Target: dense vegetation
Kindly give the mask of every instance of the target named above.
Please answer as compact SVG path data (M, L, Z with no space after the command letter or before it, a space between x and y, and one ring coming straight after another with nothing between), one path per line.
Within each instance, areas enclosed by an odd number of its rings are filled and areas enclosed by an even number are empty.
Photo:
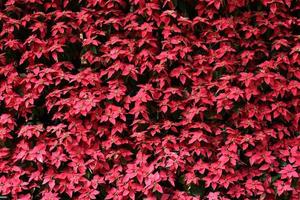
M24 200L31 199L53 200L60 199L111 199L115 200L140 199L179 199L206 199L210 200L249 199L269 200L278 199L300 199L299 173L300 169L300 1L294 0L75 0L0 0L0 198Z

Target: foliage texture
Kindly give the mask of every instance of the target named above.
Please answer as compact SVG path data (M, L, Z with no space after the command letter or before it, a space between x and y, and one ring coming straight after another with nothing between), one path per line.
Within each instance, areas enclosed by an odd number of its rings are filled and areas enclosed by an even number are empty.
M300 2L295 0L0 0L0 190L1 198L25 200L34 199L50 200L63 199L111 199L115 200L130 199L166 200L171 199L206 199L210 200L249 199L267 200L276 199L300 199L300 126Z

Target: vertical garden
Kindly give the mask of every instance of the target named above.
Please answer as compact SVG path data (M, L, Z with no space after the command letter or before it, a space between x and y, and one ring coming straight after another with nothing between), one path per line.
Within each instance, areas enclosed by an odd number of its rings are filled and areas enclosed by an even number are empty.
M65 200L74 199L87 200L91 199L124 200L197 200L300 200L300 0L294 0L0 0L0 198L16 200Z

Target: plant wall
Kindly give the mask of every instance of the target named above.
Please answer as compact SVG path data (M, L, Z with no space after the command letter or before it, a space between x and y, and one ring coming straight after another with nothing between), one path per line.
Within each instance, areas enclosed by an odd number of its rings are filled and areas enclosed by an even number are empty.
M192 199L225 200L238 199L249 200L300 199L300 97L300 1L295 0L0 0L0 197L5 199L36 200L76 199L149 200L162 199L187 200Z

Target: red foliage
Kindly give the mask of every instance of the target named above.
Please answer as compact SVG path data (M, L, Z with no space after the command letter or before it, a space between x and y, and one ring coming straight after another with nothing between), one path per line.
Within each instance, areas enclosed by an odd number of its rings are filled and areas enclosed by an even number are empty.
M0 195L13 199L40 199L44 200L67 199L163 199L205 199L214 200L237 199L300 199L300 128L299 124L300 114L300 1L296 0L81 0L2 0L0 6Z

